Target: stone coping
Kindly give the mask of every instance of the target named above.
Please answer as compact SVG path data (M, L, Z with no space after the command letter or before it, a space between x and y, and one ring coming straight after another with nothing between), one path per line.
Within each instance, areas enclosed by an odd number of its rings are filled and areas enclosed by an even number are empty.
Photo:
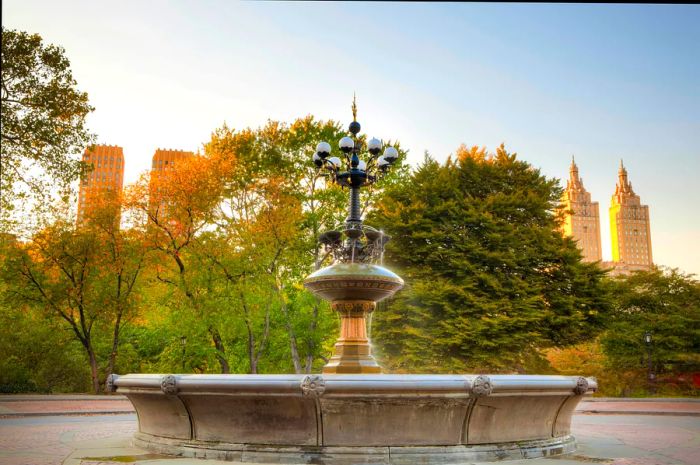
M591 394L597 390L597 382L592 378L540 375L453 375L343 374L305 375L179 375L157 374L129 374L121 376L114 375L108 383L114 391L125 394L142 391L162 391L168 394L195 392L200 393L204 392L234 394L278 395L308 395L309 391L322 391L322 395L354 396L376 396L384 394L392 395L427 396L434 394L439 396L476 397L487 395L536 395L540 394L553 395Z

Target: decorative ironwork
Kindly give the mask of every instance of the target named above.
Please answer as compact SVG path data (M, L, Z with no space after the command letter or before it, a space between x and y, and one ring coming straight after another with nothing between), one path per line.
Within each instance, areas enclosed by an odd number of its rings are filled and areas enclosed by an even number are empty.
M349 315L358 316L364 316L374 311L376 304L374 301L360 300L350 301L340 300L331 302L331 308L335 311Z
M161 378L161 390L167 395L173 395L177 394L178 390L177 383L177 378L173 375L166 375Z
M380 263L383 259L384 246L390 240L390 236L370 226L362 224L358 222L347 228L342 231L336 230L327 231L319 236L319 241L324 247L326 252L330 254L336 262L351 263Z
M342 138L339 142L341 157L331 156L331 144L321 141L317 146L313 159L320 175L328 176L331 181L350 190L348 212L348 216L343 227L323 233L319 236L319 241L336 262L357 263L378 263L382 262L384 247L390 238L382 232L363 224L361 216L360 188L373 184L384 175L399 158L399 152L392 146L385 147L382 155L383 142L374 137L365 143L357 135L362 127L356 119L357 109L355 98L353 98L352 110L353 120L348 129L350 135Z
M491 381L489 377L485 375L479 375L472 384L472 388L471 392L474 397L479 397L488 396L492 393L493 387Z
M302 394L307 397L320 397L325 391L325 381L322 376L318 375L308 375L302 380L301 384Z

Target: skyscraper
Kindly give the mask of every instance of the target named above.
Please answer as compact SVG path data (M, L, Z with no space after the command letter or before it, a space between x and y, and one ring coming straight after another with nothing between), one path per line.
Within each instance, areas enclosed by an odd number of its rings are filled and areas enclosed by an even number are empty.
M92 169L81 181L78 202L78 209L77 218L79 222L107 196L111 193L120 193L123 185L124 163L123 147L108 145L96 145L85 150L82 160L92 165Z
M584 187L575 161L572 157L567 183L563 198L564 208L567 212L563 226L563 233L576 239L578 246L582 252L584 261L593 262L602 260L602 254L600 234L599 203L591 201L591 195Z
M157 215L161 217L168 216L168 212L163 210L167 208L168 199L162 197L166 194L159 192L158 181L167 178L170 172L180 163L185 160L194 156L194 152L179 150L163 149L157 148L152 159L151 178L151 182L148 208L151 215Z
M639 196L634 192L626 170L621 160L618 172L618 181L611 202L609 211L610 217L613 263L617 266L621 265L631 270L640 269L649 269L653 265L650 232L649 210L647 205L642 205Z
M179 161L193 157L195 153L181 150L162 149L158 148L155 152L152 159L152 164L151 175L161 176L174 168Z

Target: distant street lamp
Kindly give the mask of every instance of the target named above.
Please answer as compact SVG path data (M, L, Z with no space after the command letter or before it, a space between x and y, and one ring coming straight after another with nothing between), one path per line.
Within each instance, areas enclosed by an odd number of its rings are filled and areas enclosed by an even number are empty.
M181 344L182 348L182 371L184 374L185 368L185 353L186 349L187 337L183 335L180 339Z
M648 381L649 391L652 395L654 392L654 385L655 375L653 371L652 356L652 333L648 331L644 333L644 341L646 345L647 349L647 354L648 370L647 377Z

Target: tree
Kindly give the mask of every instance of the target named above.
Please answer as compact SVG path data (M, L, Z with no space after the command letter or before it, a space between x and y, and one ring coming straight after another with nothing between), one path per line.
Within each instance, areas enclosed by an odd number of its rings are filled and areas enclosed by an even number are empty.
M105 376L107 377L114 372L120 343L121 332L137 313L137 285L145 265L145 247L143 234L137 227L125 231L120 228L120 221L122 206L122 193L107 192L98 199L93 199L93 208L87 212L85 220L80 227L91 231L93 238L101 244L95 265L96 275L100 277L101 286L97 288L102 294L101 298L106 308L112 311L111 318L106 319L107 326L111 326L112 340Z
M33 392L86 392L90 387L89 367L85 362L85 357L83 348L58 320L31 306L4 305L0 303L0 379L0 393Z
M300 283L318 261L320 249L316 240L322 228L331 228L339 222L345 200L340 189L318 190L318 182L311 158L316 144L319 140L340 138L340 129L336 122L316 122L311 116L297 120L290 125L271 121L263 127L255 130L236 131L225 126L215 131L205 149L210 154L225 158L235 159L236 168L227 179L221 208L217 212L217 234L229 238L237 252L230 251L228 266L225 258L209 257L229 280L255 280L257 284L268 283L287 334L289 354L295 373L310 372L315 361L323 356L324 349L320 332L327 328L327 322L332 320L319 301L308 298ZM248 325L249 359L255 337L251 332L252 325ZM258 338L261 342L268 332L264 330ZM232 260L239 264L233 266Z
M196 267L192 267L190 261L195 261L189 250L196 246L200 236L207 226L213 224L213 211L221 201L223 185L222 173L230 169L229 161L220 158L196 156L179 162L177 166L164 173L145 176L127 190L127 206L142 213L146 220L147 246L175 267L169 268L156 265L156 277L159 281L172 287L187 301L189 307L208 324L207 329L213 341L222 373L229 373L230 369L225 353L226 349L217 324L206 311L207 285L202 288L197 286Z
M428 157L410 179L387 190L370 219L394 237L388 245L386 257L409 285L384 307L375 312L373 338L384 363L395 370L421 369L435 371L478 370L525 371L529 365L541 362L538 349L569 344L587 339L602 328L602 317L608 308L601 282L604 273L594 264L583 263L574 242L558 233L556 209L562 191L556 180L547 178L501 146L492 156L483 149L460 147L455 158L442 166Z
M644 337L645 332L652 332L652 360L655 373L680 373L700 370L700 283L691 275L685 274L676 269L655 269L648 271L638 271L627 277L622 277L612 280L613 309L608 328L601 338L601 343L609 368L617 371L637 373L637 380L645 378L647 349Z
M325 170L319 174L311 159L317 143L324 140L334 142L346 134L341 126L333 121L316 121L311 115L287 124L270 121L261 129L236 131L225 126L215 131L204 150L212 156L234 159L236 168L227 179L222 205L216 215L217 233L236 243L239 251L250 255L237 271L261 283L271 284L288 338L289 354L295 373L309 373L330 351L336 320L328 310L328 305L313 297L303 289L303 279L315 269L328 262L318 242L319 235L327 230L341 227L347 213L347 192L337 186L323 183ZM395 181L405 168L388 175L377 188ZM371 197L365 189L362 200L365 210L372 209ZM228 268L224 275L242 279ZM216 265L224 271L221 259Z
M64 49L53 45L45 45L39 35L3 28L0 81L1 122L0 181L0 210L7 221L19 202L33 197L35 207L48 205L47 199L56 192L56 186L66 195L69 184L80 176L86 167L77 157L94 139L85 126L85 117L94 109L89 105L87 94L77 89Z
M57 221L33 235L27 243L7 242L3 248L0 281L2 285L2 298L6 305L43 313L47 318L52 317L67 326L84 349L90 368L91 384L95 393L99 393L102 378L101 361L96 334L102 331L111 339L106 371L110 374L114 369L118 351L120 334L124 327L136 314L136 284L141 272L144 258L142 241L134 231L120 232L115 221L115 210L119 209L118 199L113 199L94 209L87 221L78 225Z

